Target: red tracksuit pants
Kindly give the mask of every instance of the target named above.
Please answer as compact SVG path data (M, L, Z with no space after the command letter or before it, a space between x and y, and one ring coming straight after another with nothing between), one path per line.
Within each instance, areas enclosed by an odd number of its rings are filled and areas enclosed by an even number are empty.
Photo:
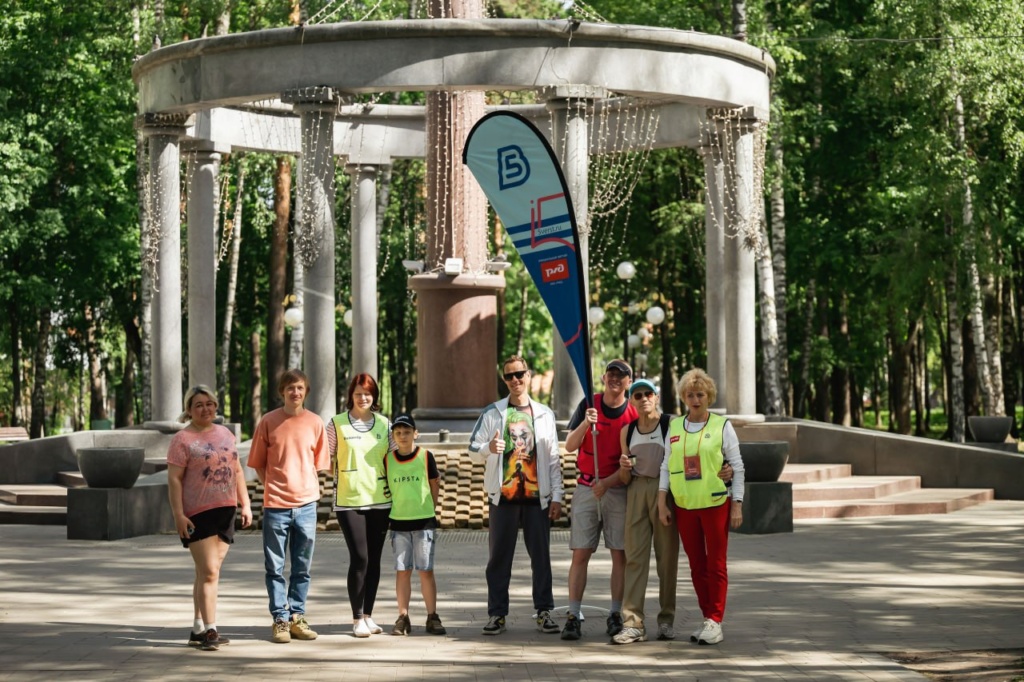
M726 565L731 499L720 505L698 510L675 509L675 518L682 545L688 558L692 583L695 590L699 606L704 618L722 622L724 615L728 585L728 578Z

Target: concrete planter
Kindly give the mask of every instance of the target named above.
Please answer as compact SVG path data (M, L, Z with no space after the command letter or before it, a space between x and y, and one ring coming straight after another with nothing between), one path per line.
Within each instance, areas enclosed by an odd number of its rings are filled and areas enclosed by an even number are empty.
M136 447L94 447L77 449L77 456L79 468L89 488L119 488L128 489L133 487L139 476L145 459L145 449Z
M1008 416L969 416L968 421L968 426L974 440L980 443L1003 443L1009 434L1013 424L1012 418Z
M740 442L740 450L744 465L745 482L777 482L788 460L789 443L785 441Z

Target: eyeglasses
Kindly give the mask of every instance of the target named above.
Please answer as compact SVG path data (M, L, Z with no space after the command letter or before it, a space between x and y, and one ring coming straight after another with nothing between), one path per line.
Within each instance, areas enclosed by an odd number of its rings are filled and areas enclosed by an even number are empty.
M514 379L521 380L530 370L522 370L518 371L510 372L502 374L505 381L510 381Z
M652 391L638 391L631 396L635 400L641 400L644 398L650 398L656 394Z

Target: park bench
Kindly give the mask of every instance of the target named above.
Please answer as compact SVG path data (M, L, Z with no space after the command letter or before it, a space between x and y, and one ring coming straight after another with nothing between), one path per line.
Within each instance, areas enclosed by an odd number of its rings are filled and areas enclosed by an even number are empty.
M29 435L27 431L24 427L0 427L0 442L12 442L29 440Z

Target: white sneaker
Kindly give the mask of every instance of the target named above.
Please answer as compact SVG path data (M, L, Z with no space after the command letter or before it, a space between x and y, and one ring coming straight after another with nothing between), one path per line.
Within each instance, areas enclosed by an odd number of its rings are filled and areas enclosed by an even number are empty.
M353 630L353 635L358 638L369 638L372 633L369 627L364 619L359 619L354 621Z
M724 637L721 624L709 618L697 639L699 645L707 645L716 644L723 641Z
M667 623L659 623L659 633L656 639L664 641L669 640L674 640L676 635L673 627Z
M374 622L372 618L368 616L364 616L363 621L367 626L371 634L381 634L384 630Z
M695 643L698 641L699 637L708 621L708 619L704 619L696 628L690 635L690 641Z

